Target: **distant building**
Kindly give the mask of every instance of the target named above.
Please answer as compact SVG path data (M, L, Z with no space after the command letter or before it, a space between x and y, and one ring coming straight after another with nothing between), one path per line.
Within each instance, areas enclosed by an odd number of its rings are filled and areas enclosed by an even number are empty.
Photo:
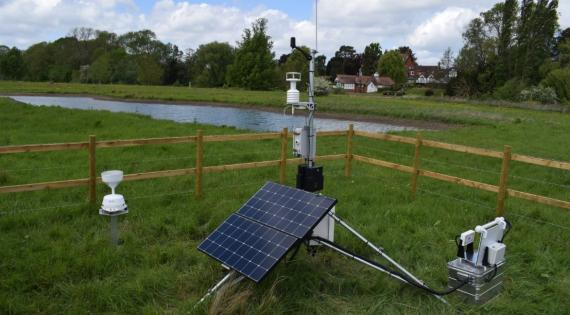
M337 75L335 82L336 87L343 89L347 91L358 93L374 93L378 91L378 89L384 88L391 87L395 84L393 80L389 77L385 76L380 76L376 72L374 76L352 75Z
M421 85L441 83L447 83L452 78L457 77L457 73L456 68L444 69L439 66L426 66L418 65L413 59L410 53L407 52L402 54L402 58L403 58L406 69L407 76L409 84L416 84Z

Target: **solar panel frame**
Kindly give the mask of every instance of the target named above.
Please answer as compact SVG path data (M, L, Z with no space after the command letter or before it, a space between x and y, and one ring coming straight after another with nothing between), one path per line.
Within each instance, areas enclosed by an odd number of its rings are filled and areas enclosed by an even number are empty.
M232 214L217 228L198 246L198 250L217 260L221 263L256 282L260 282L278 263L287 253L290 249L298 243L299 239L275 229L236 214Z

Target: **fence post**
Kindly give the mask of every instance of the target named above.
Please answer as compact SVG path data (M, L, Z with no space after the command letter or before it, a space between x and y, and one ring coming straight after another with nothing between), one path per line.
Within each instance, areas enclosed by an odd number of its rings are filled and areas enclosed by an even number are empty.
M288 136L288 128L283 128L281 135L281 145L280 168L279 179L281 184L284 184L286 180L286 170L287 158Z
M203 151L203 135L202 130L197 130L196 147L196 155L195 178L195 194L196 198L202 197L202 185Z
M496 211L496 217L500 217L503 216L504 210L505 200L507 197L507 189L509 173L510 163L512 155L512 148L506 144L504 147L502 165L497 202Z
M92 205L96 203L96 176L97 178L96 171L96 135L90 135L89 138L88 154L89 156L88 164L89 172L88 190L89 197L89 201Z
M411 196L412 200L414 200L416 196L417 186L419 174L420 164L421 161L420 156L420 151L422 144L422 138L421 133L417 133L416 138L414 155L413 168L412 176L411 181Z
M345 176L350 177L351 175L352 170L353 150L353 142L354 128L353 124L349 124L349 128L347 132L347 151L345 159Z

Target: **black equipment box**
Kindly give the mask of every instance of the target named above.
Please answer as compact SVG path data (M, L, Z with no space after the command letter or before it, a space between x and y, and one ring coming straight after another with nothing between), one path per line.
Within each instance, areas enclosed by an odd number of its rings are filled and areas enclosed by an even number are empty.
M323 167L310 167L306 165L298 165L298 171L296 181L296 188L311 192L319 191L323 189L324 185Z

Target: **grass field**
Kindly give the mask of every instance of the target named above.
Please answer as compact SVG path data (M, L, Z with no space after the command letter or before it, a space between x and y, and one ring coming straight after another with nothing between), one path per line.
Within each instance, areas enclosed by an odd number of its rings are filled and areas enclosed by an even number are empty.
M277 168L205 175L203 200L193 199L193 178L185 177L123 183L119 188L129 203L130 213L121 220L122 247L108 245L108 222L86 203L86 188L0 195L0 314L55 313L179 313L326 314L330 313L401 314L452 314L456 312L430 296L323 249L314 258L301 250L295 261L280 264L260 286L244 282L226 290L198 310L192 306L223 273L218 264L195 249L198 243L230 213L235 210L267 180L277 180ZM408 200L409 175L355 163L352 178L342 176L343 162L327 162L325 166L326 181L323 193L339 199L337 210L341 216L433 287L442 288L446 283L446 262L455 255L454 235L492 218L496 195L421 178L417 200ZM489 313L506 314L564 314L570 307L570 270L568 248L570 244L570 212L509 198L506 217L515 225L507 240L508 271L504 294L482 308L465 305L455 295L449 298L453 305L467 314ZM419 100L388 100L365 96L332 96L320 102L322 110L453 121L472 126L442 131L423 132L425 138L500 150L504 144L512 144L514 152L569 161L570 115L451 103L438 104ZM247 131L155 120L138 115L29 106L0 98L0 145L79 141L94 133L100 140L188 135L202 128L205 134L227 134ZM87 177L87 152L57 152L0 155L0 186ZM130 148L98 150L98 172L115 167L127 173L194 166L194 145L161 145ZM241 92L217 90L163 88L119 87L123 97L149 98L172 94L174 99L217 101L277 106L283 93ZM425 149L421 165L427 169L494 184L498 183L499 160ZM570 201L570 173L513 163L510 187ZM207 144L204 164L209 165L276 159L280 154L277 140L227 144ZM413 147L358 138L355 142L355 153L410 165ZM320 138L319 155L344 153L346 144L343 138ZM377 258L365 246L338 228L336 241L371 258ZM116 86L67 86L68 92L106 95ZM2 82L1 92L48 92L49 84L12 89ZM294 184L294 169L289 167L288 184ZM107 191L102 184L98 188L99 198Z

